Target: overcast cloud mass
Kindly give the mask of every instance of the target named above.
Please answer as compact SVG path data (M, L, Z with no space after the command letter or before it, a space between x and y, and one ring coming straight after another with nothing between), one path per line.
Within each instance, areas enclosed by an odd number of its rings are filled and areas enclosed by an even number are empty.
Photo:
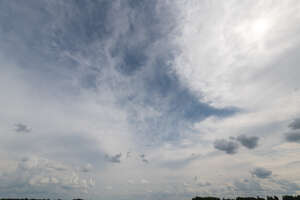
M179 200L191 198L197 194L230 197L238 195L265 195L300 194L300 136L299 132L300 122L300 56L300 0L237 1L153 0L101 0L97 1L81 0L60 1L56 0L0 0L0 106L0 197L56 198L119 199Z

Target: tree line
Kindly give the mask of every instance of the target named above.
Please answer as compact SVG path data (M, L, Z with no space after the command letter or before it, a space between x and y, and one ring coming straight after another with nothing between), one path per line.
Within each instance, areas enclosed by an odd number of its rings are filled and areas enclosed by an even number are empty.
M278 200L280 199L276 196L267 196L266 198L258 197L260 196L256 197L238 197L234 199L227 199L225 198L221 199L217 197L200 197L198 196L192 199L193 200ZM282 196L282 200L300 200L300 195L294 196L284 195L286 196Z

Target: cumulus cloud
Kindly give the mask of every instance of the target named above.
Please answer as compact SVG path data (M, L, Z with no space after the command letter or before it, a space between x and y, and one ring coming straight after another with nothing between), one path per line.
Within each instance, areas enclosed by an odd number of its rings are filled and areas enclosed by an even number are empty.
M268 178L272 175L272 171L269 170L261 167L257 167L250 171L251 174L256 177L259 178L263 179Z
M296 129L300 129L300 118L297 118L292 121L294 122L292 122L287 126L290 128L296 130Z
M214 144L214 148L218 150L226 152L228 154L233 154L237 153L237 151L239 147L239 146L236 142L228 140L222 139L218 139L216 140L215 140Z
M115 155L109 156L111 155L105 155L106 160L113 163L120 163L121 161L122 154L120 153Z
M241 135L236 138L244 147L245 147L249 149L253 149L257 147L258 146L258 142L259 138L255 136L251 136Z
M25 193L30 192L34 195L38 194L40 191L45 190L48 192L44 194L49 194L52 196L58 196L62 194L65 194L64 190L70 190L76 193L84 192L89 190L95 186L95 181L93 178L80 176L72 166L67 166L57 161L47 159L42 157L36 156L31 156L22 159L18 161L18 164L16 169L8 171L2 179L0 186L1 193L18 193L18 191L24 191ZM54 170L61 167L62 165L65 170L64 171L58 170Z
M286 141L291 142L293 142L300 143L300 131L294 131L296 132L292 132L286 133L285 137Z
M21 123L17 123L16 125L15 123L15 131L19 133L27 133L31 132L31 129L26 125Z

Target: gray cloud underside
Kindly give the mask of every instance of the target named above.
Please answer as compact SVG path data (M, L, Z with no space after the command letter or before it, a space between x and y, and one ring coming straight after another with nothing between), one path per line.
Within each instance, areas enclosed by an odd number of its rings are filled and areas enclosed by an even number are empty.
M249 149L253 149L257 147L258 145L259 138L255 136L251 136L241 135L236 138L244 147L245 147Z
M31 129L26 125L21 123L17 123L16 125L15 123L15 131L21 133L27 133L31 132Z
M260 167L253 169L250 173L254 176L259 178L263 178L262 179L268 178L272 175L272 171L269 170L261 167Z
M107 161L114 163L120 163L121 161L122 154L120 152L119 154L113 155L112 156L106 155L105 157Z
M300 131L295 131L293 132L289 132L285 134L285 137L286 141L291 142L293 142L300 143Z
M294 130L300 129L300 118L297 118L292 121L294 122L292 122L287 126L290 128Z
M237 143L234 141L227 140L223 139L219 139L214 142L214 148L219 150L222 151L223 151L228 154L233 154L237 153L237 151L239 147L238 143Z

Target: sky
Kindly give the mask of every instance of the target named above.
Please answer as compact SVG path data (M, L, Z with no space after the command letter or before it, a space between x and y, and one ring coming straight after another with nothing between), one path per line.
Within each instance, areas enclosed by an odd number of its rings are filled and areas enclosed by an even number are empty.
M194 0L72 0L68 1L50 0L0 0L0 7L0 174L0 197L57 198L67 199L71 198L136 200L175 200L190 199L196 195L225 197L300 194L300 36L300 1L296 0L254 0L202 1Z

